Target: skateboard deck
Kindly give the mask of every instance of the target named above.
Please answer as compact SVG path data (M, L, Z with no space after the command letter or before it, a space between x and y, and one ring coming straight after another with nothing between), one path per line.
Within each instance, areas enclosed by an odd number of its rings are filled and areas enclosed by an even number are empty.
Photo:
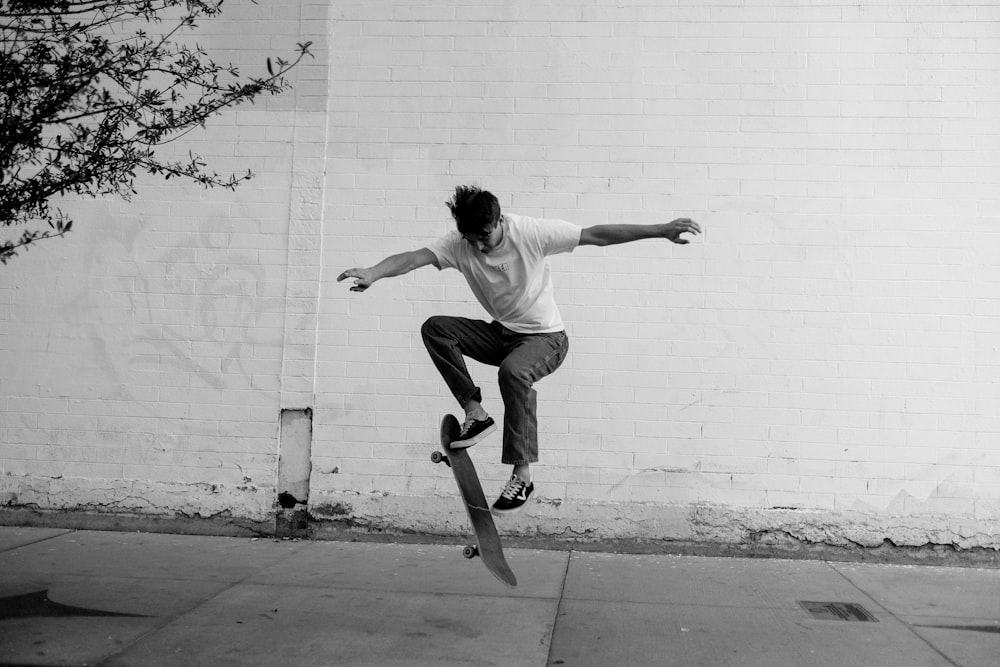
M451 449L450 444L459 434L460 426L456 418L449 414L442 419L440 431L440 443L444 453L435 451L431 458L436 463L445 462L452 470L474 531L478 545L464 547L463 554L467 558L480 557L487 568L498 580L510 587L515 587L517 583L516 577L504 557L502 547L491 512L473 463L466 449Z

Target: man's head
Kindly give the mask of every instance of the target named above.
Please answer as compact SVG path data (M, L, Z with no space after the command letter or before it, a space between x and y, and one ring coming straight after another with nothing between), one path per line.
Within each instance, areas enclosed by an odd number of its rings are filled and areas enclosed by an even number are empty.
M459 231L468 242L484 253L490 253L502 240L502 229L500 229L501 211L497 198L491 193L474 186L457 186L453 199L447 203Z

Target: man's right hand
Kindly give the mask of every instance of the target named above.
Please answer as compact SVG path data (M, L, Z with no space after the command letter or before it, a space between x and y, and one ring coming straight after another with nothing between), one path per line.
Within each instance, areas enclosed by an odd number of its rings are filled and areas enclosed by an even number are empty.
M337 281L340 282L351 277L355 279L355 284L349 290L356 292L363 292L370 287L374 280L372 273L369 269L353 268L345 271L337 277Z
M429 249L423 248L419 250L395 254L368 268L353 268L345 271L337 278L338 282L351 278L356 279L351 291L362 292L366 290L376 281L385 278L399 276L419 268L436 262L436 257Z

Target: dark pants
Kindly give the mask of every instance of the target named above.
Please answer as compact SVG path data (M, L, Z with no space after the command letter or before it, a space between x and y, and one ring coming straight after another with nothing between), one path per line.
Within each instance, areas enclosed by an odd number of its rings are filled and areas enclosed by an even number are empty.
M444 316L433 316L425 322L421 331L423 340L432 360L454 396L463 407L471 401L481 402L481 391L472 380L463 357L467 356L481 363L499 367L498 381L505 408L502 463L514 465L538 462L537 415L537 396L532 384L556 370L562 363L568 351L568 338L565 332L534 334L519 334L504 327L499 323Z

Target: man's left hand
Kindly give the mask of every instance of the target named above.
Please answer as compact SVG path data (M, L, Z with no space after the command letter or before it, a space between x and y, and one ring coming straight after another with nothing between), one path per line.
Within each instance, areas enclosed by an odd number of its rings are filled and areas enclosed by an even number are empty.
M678 218L664 226L664 237L673 242L679 244L688 244L689 240L681 237L681 234L686 233L698 234L702 231L699 225L689 218Z

